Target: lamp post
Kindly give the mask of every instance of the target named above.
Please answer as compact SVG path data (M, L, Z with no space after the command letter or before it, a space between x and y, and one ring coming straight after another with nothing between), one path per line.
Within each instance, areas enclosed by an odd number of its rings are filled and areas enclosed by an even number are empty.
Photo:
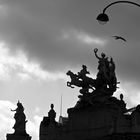
M107 9L111 6L115 4L122 3L126 3L135 5L139 7L140 7L140 4L134 3L136 2L126 1L115 1L117 2L113 2L108 5L104 8L102 13L98 15L96 19L97 19L100 24L104 24L108 22L109 20L109 18L107 14L105 13Z

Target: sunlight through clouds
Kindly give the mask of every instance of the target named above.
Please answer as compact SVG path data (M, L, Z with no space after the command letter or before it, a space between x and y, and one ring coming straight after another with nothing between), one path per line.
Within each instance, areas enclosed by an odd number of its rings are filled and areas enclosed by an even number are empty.
M107 44L107 40L99 37L94 36L96 35L91 35L81 31L71 30L69 31L63 31L62 36L63 39L74 39L82 43L84 43L90 45L94 45L105 46Z
M42 121L42 117L41 117L37 115L34 116L32 121L29 120L27 123L27 133L28 133L34 137L32 139L36 140L39 139L39 130L40 122Z
M14 55L11 55L9 49L4 42L1 42L0 45L0 79L2 80L6 80L10 79L13 75L22 79L23 80L28 80L33 78L37 78L39 80L50 80L65 79L65 74L64 74L60 72L52 73L42 69L40 65L38 63L30 62L25 54L21 51L16 51L18 52Z

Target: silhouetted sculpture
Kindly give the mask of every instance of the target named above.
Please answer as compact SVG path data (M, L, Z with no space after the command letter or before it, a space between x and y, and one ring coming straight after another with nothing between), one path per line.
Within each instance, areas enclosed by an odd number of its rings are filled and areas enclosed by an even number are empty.
M103 53L101 53L101 57L100 58L97 54L98 50L99 49L95 48L94 51L96 58L98 58L99 61L97 62L99 63L98 68L99 71L97 75L97 83L100 89L101 88L107 89L107 87L114 92L116 90L117 78L116 80L115 69L115 64L112 57L109 62L108 57Z
M48 118L49 116L50 123L55 123L56 112L55 112L53 108L55 107L53 106L55 105L51 104L51 109L48 113Z
M134 140L132 139L140 140L140 105L129 109L126 108L126 104L123 98L123 94L120 94L120 99L116 98L113 94L116 90L118 84L115 72L115 64L112 58L108 59L104 53L101 53L101 57L97 55L98 49L94 49L95 56L98 60L98 70L96 78L94 79L88 76L90 73L85 65L82 65L82 69L78 72L76 74L69 70L67 73L71 80L67 82L67 86L72 88L76 87L80 87L79 93L80 91L79 99L74 107L67 109L68 117L64 117L60 116L59 122L55 122L56 113L53 108L55 107L51 103L51 109L48 113L48 116L43 117L40 126L40 131L39 140L129 140Z
M15 134L26 134L25 126L27 121L26 118L26 117L24 113L24 108L20 102L18 100L17 107L15 110L10 110L12 111L16 111L15 116L14 114L15 122L15 123L13 127L15 131Z
M26 132L26 121L27 123L26 117L24 113L24 108L22 104L18 101L17 106L18 107L14 110L10 110L13 111L15 111L16 112L14 116L15 122L14 127L13 125L13 129L16 131L12 134L7 134L7 140L20 140L18 139L25 140L31 140L31 138Z
M91 74L89 73L91 72L87 71L87 67L84 65L82 65L82 69L79 73L78 71L78 78L81 82L82 81L83 86L81 87L83 87L80 91L80 93L85 94L83 93L88 93L89 91L88 92L89 88L91 88L90 83L91 85L90 81L93 80L85 75L87 74Z
M113 60L113 58L111 58L109 64L109 79L108 77L109 81L109 86L112 88L116 89L116 85L120 82L117 82L117 79L115 73L115 64Z
M101 53L101 57L99 57L97 53L99 49L95 48L94 51L96 57L99 61L98 62L98 71L96 79L94 79L92 78L87 76L87 74L91 74L90 73L85 65L82 65L82 70L76 74L75 74L69 70L67 73L67 75L69 75L71 79L71 81L69 82L67 82L67 86L74 88L74 86L81 87L81 89L79 90L82 95L77 96L80 98L80 104L82 101L82 104L93 104L94 101L97 100L97 96L101 96L103 97L108 96L110 97L116 91L117 85L117 79L115 73L115 64L112 57L109 61L107 56L103 53ZM98 101L100 100L99 98Z
M79 87L83 87L82 88L80 91L81 94L89 93L88 89L89 90L90 89L94 90L95 82L95 80L85 75L89 73L86 69L86 66L83 65L83 69L79 72L78 71L78 75L76 74L75 74L69 70L67 73L67 75L69 75L71 79L71 82L67 82L67 86L72 87L70 88L75 88L73 87L75 86ZM75 85L73 86L71 85Z
M78 71L78 77L82 79L84 79L86 76L86 74L91 74L89 73L91 72L87 71L87 67L84 65L82 65L82 69L79 73Z

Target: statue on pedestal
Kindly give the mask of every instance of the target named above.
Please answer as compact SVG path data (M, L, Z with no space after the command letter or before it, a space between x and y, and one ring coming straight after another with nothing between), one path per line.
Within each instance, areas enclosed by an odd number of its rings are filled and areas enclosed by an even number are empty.
M18 135L26 134L25 125L26 127L26 121L27 123L26 117L24 113L24 108L20 102L18 100L17 107L15 110L10 110L12 111L16 111L15 116L14 114L15 121L15 125L14 123L13 129L15 130L14 134L20 134Z
M51 104L51 109L48 113L48 115L50 123L56 123L55 119L56 117L56 113L53 108L55 107L53 106L55 105Z
M7 134L7 140L31 140L31 136L30 135L26 133L26 121L27 123L26 117L24 113L24 108L22 104L22 102L21 104L18 100L17 106L18 107L14 110L11 109L12 112L16 112L14 116L15 122L14 127L13 125L13 129L16 131L12 134Z

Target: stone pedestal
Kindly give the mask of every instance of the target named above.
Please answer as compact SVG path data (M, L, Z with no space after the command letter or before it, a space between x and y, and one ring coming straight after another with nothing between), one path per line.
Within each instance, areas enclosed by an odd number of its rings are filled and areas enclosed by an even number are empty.
M31 140L31 136L27 135L29 134L21 135L11 134L7 134L7 140Z

